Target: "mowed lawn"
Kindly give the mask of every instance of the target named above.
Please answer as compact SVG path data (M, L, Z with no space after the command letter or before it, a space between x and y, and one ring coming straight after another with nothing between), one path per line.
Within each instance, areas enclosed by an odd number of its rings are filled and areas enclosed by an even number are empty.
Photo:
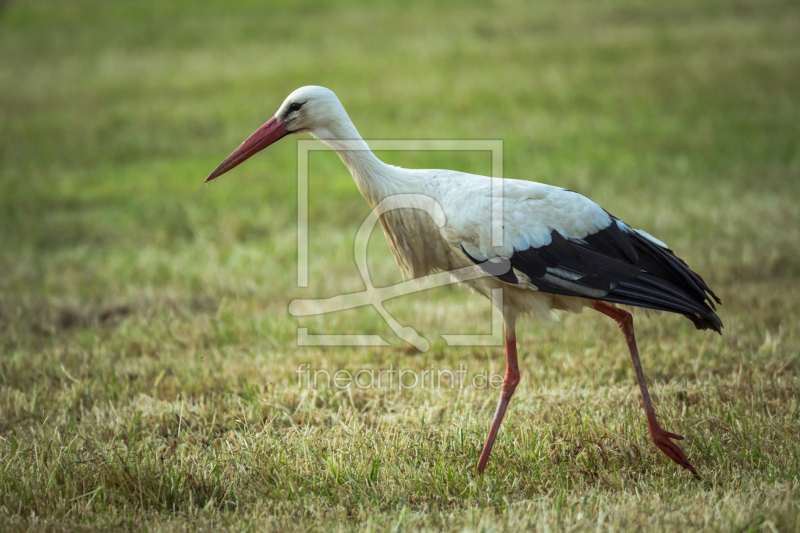
M719 1L421 2L416 4L299 2L11 0L0 9L0 530L254 530L383 531L624 530L799 531L800 510L800 4L792 1ZM657 235L697 270L722 299L723 336L697 331L682 316L635 317L642 360L662 426L687 437L681 444L703 480L677 467L650 443L628 352L614 323L589 311L545 324L524 321L518 331L522 378L484 477L474 469L499 393L494 388L472 386L474 376L504 372L502 347L447 346L440 334L489 334L492 316L488 302L454 285L388 301L391 315L432 342L425 354L399 340L371 306L307 319L290 316L289 301L364 289L353 256L353 238L369 210L341 162L330 152L312 152L309 165L309 288L297 288L297 137L288 138L206 187L201 180L275 111L289 92L309 83L333 89L366 139L501 139L504 176L558 185L585 194L628 223ZM349 387L298 382L300 369L326 371L465 370L466 386ZM489 174L492 168L489 152L383 152L378 155L391 164ZM379 334L391 344L385 347L298 347L298 327L312 334ZM376 286L402 281L379 229L370 240L369 265Z

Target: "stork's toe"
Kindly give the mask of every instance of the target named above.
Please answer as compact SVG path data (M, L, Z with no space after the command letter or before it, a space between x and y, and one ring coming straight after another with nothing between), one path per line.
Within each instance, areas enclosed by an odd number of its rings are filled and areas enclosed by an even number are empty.
M651 431L651 439L658 447L664 453L677 464L697 475L695 468L689 463L687 457L677 444L668 439L684 440L682 436L664 430L660 428Z

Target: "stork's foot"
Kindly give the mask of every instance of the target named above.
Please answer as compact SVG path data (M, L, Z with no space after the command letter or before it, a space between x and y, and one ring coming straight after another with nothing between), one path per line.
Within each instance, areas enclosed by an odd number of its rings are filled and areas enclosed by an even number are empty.
M650 433L651 439L658 447L665 454L676 463L696 475L698 475L693 466L689 463L687 458L679 446L669 439L682 440L685 438L680 435L663 430L659 425L654 428L650 427Z

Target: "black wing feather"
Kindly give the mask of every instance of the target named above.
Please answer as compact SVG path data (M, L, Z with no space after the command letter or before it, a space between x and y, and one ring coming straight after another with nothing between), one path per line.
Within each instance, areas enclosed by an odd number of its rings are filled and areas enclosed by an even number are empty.
M698 329L711 329L720 333L723 324L715 312L715 303L722 303L705 282L669 249L661 247L641 234L624 225L620 226L613 216L611 225L581 240L568 240L556 230L551 230L551 242L547 245L514 252L510 260L512 269L497 278L514 285L520 282L514 270L525 275L542 292L587 298L609 302L683 314L693 322ZM463 251L475 263L479 262Z

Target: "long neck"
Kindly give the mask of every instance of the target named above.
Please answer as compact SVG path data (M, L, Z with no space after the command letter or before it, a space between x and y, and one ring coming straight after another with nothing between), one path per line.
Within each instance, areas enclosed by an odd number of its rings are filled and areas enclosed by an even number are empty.
M337 121L335 126L314 131L316 137L334 150L348 169L353 177L359 190L372 207L394 191L398 177L398 169L382 162L374 155L353 124L346 115Z
M384 164L371 151L343 110L341 116L330 122L336 125L327 129L314 131L315 136L336 151L340 158L350 171L358 188L373 209L386 198L398 194L422 194L429 197L423 181L419 180L419 173ZM386 211L379 219L391 251L401 269L412 278L423 276L438 267L430 258L446 256L447 250L436 225L431 217L421 216L418 209L400 209Z

